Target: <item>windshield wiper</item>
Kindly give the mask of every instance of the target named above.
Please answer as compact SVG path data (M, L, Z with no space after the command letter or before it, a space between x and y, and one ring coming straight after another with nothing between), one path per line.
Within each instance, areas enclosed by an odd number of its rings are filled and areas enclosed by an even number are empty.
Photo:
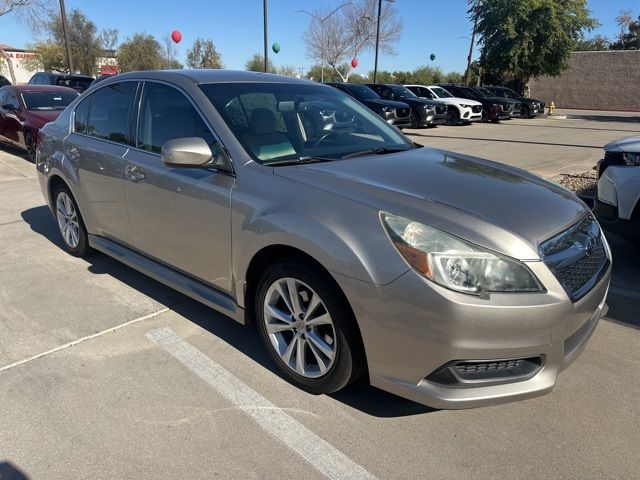
M381 147L373 148L365 150L353 152L345 155L340 158L344 159L353 158L362 156L373 155L382 155L384 154L401 152L413 149L418 148L418 147L414 145L407 147Z
M305 164L326 162L330 162L334 160L334 159L312 156L302 156L294 159L266 162L264 162L263 165L272 166L279 166L296 165Z

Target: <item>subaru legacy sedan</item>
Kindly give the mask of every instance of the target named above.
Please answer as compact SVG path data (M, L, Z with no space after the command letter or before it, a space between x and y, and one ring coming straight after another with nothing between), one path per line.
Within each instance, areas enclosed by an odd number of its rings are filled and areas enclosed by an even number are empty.
M97 249L241 322L257 326L246 333L259 335L275 365L295 385L314 394L336 392L362 376L376 387L436 408L466 408L518 400L550 392L560 372L578 356L595 329L603 310L611 272L611 253L598 224L585 205L569 191L519 169L460 154L420 147L356 100L330 86L263 73L201 70L127 73L91 87L41 132L36 161L41 186L69 254L82 257Z

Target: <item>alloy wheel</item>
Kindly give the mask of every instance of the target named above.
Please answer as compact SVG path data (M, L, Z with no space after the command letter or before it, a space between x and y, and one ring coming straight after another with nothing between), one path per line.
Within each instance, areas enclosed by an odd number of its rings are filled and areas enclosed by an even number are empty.
M280 360L292 371L305 378L319 378L329 372L335 361L337 352L337 338L333 320L322 299L313 289L300 280L288 276L275 280L267 289L263 306L263 320L270 343Z
M78 247L80 238L79 233L79 222L77 213L72 200L68 194L63 191L58 194L56 202L56 215L59 229L66 244L72 249Z

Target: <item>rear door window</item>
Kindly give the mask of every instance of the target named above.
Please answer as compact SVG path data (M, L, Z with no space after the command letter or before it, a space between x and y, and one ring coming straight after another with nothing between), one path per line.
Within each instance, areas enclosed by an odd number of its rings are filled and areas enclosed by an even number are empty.
M91 97L93 96L89 96L83 100L76 106L74 116L74 132L78 133L87 134L87 126L89 114L89 109L91 102Z
M131 118L131 113L138 82L123 82L109 85L96 91L93 95L86 133L95 137L124 144L131 144L130 132Z

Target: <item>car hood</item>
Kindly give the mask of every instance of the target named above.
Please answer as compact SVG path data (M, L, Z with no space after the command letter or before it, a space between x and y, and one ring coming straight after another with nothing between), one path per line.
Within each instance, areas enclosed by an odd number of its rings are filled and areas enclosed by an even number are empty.
M381 99L369 99L364 102L372 105L376 105L382 107L403 108L407 108L408 106L407 104L401 101L397 101Z
M481 102L475 100L458 97L445 97L447 98L442 98L436 99L439 101L446 104L459 105L457 104L474 105L482 105Z
M615 141L605 145L604 150L608 152L619 152L640 153L640 136L632 136L624 139Z
M518 100L501 97L482 97L486 100L491 102L500 104L501 103L513 104L514 105L521 103L523 103Z
M45 124L50 122L56 120L63 110L30 110L24 112L25 119L30 126L34 128L42 128Z
M415 106L427 105L434 106L443 104L442 100L433 100L418 97L414 98L404 98L397 100L407 104Z
M429 148L421 148L404 152L316 164L276 167L275 174L320 188L362 204L419 221L459 236L477 244L512 257L522 259L539 259L538 247L540 243L575 223L587 213L588 209L574 194L561 187L522 170L486 160Z

